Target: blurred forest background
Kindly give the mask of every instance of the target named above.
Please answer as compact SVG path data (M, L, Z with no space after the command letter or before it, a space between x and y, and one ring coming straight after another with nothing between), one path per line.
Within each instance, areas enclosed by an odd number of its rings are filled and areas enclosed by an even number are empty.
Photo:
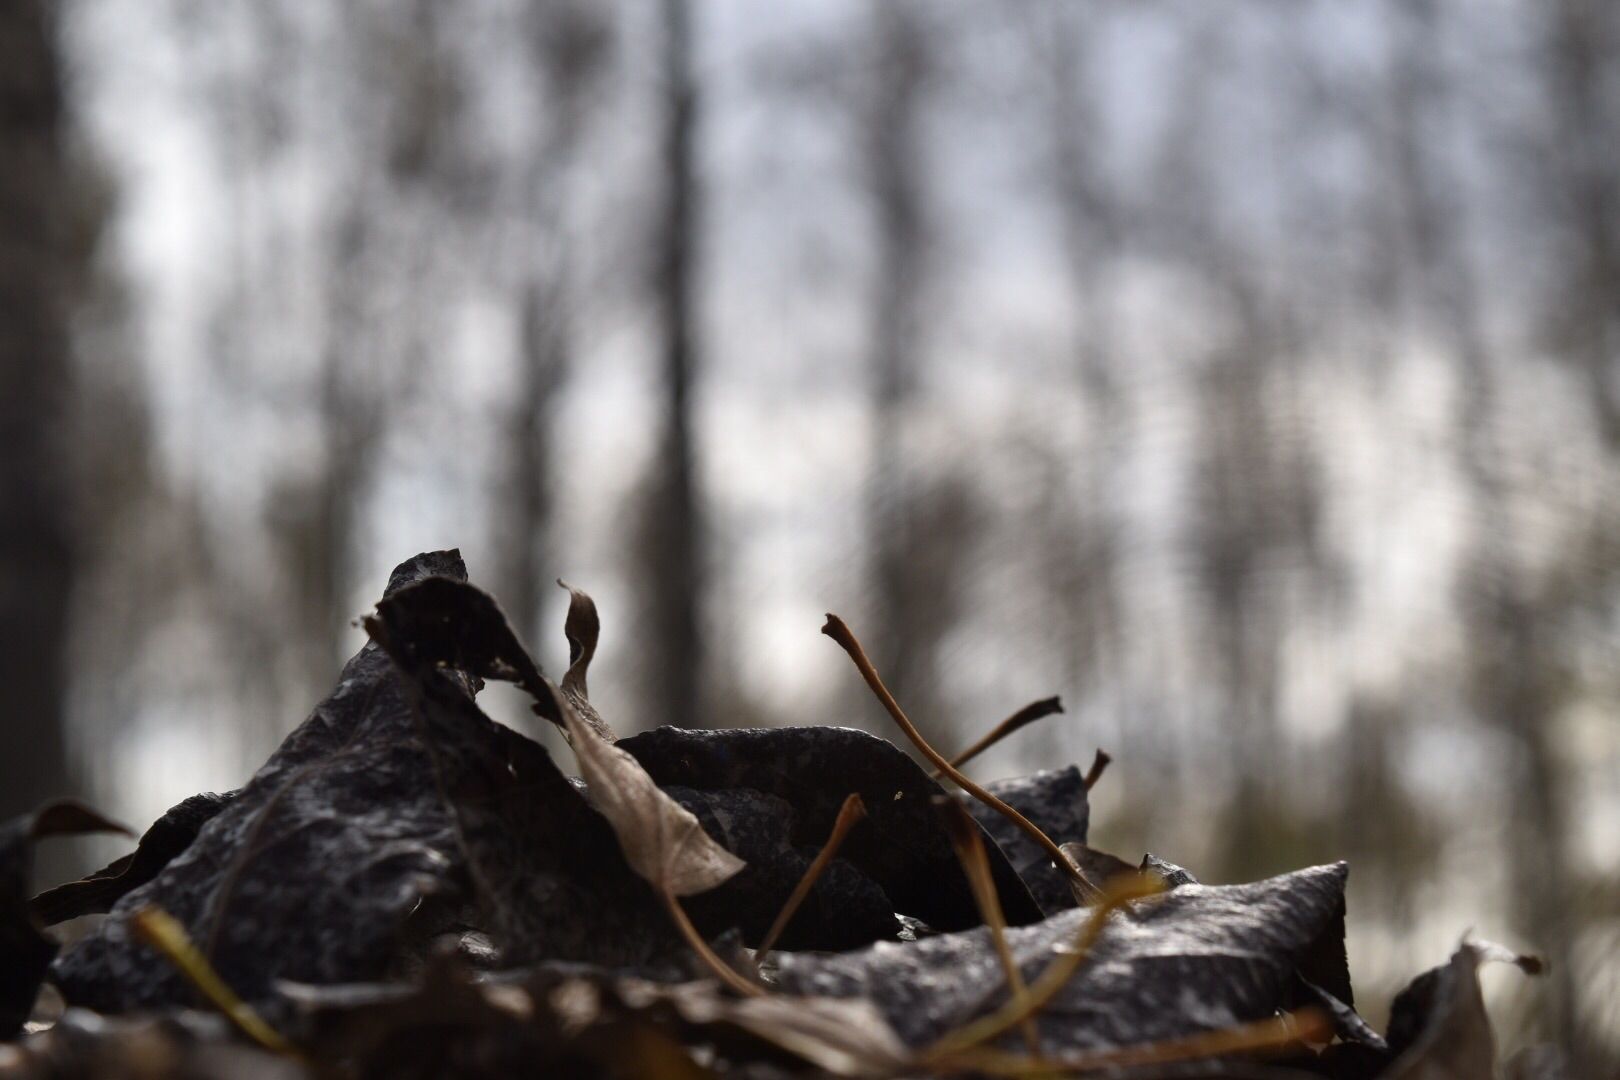
M1510 1041L1557 1039L1592 1077L1620 1070L1620 73L1620 6L1601 0L882 1L603 0L5 0L0 9L0 646L5 813L70 790L139 825L195 790L234 788L330 685L392 563L425 548L458 545L553 672L564 665L560 575L596 594L606 623L593 693L616 726L850 723L892 734L819 624L824 610L848 617L913 715L949 751L1028 700L1060 692L1069 713L1007 741L975 767L985 779L1111 752L1117 760L1096 793L1095 842L1133 859L1149 848L1211 880L1245 879L1342 856L1352 860L1351 956L1370 1017L1409 974L1441 960L1464 928L1548 955L1553 974L1527 987L1487 981ZM513 698L495 698L502 717L533 730Z

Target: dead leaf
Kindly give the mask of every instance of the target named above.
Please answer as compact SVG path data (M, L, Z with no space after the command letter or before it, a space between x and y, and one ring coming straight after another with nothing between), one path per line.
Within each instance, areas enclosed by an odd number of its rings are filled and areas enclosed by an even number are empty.
M89 914L106 912L124 895L150 880L194 841L201 828L236 797L236 792L221 794L207 792L189 797L166 812L140 837L135 850L85 878L60 885L39 894L30 903L35 916L45 926Z
M1396 1061L1383 1076L1389 1080L1477 1080L1495 1075L1496 1059L1495 1041L1478 982L1478 968L1488 962L1507 962L1530 974L1538 974L1542 968L1539 958L1518 954L1490 942L1465 940L1447 963L1416 978L1394 1000L1387 1039Z
M560 579L556 583L570 593L570 604L565 623L565 632L570 648L570 664L561 681L561 692L574 708L579 717L601 737L614 743L617 738L611 727L588 699L587 675L589 666L595 654L600 632L600 621L594 601L588 594L567 584Z
M60 944L45 934L30 910L28 900L34 843L44 838L100 832L129 832L90 808L76 802L66 801L49 804L34 813L10 820L0 827L0 1039L10 1039L21 1029L34 1004L42 980Z
M664 793L635 758L613 744L580 718L570 701L560 700L562 717L593 804L611 822L629 865L659 891L680 897L711 890L742 870L745 864L710 837L692 814Z
M889 742L857 729L834 727L744 728L695 730L661 727L621 739L619 747L636 758L659 785L712 792L753 791L780 798L793 808L793 843L817 848L830 832L848 793L860 794L868 816L841 847L839 857L881 887L895 912L921 920L937 930L958 930L979 925L980 919L970 884L957 861L951 841L929 800L944 793L911 758ZM998 845L987 848L1002 906L1010 925L1024 925L1040 919L1042 913Z
M654 895L631 871L617 849L612 828L533 740L484 716L469 695L475 674L493 668L532 682L542 677L504 642L489 640L505 622L471 585L460 591L446 575L465 573L457 555L443 551L413 558L393 575L394 597L412 594L406 603L378 605L392 617L384 634L397 657L371 641L350 661L336 690L282 745L239 794L202 826L195 840L152 879L119 899L107 921L57 959L54 975L68 1001L112 1012L189 1002L192 992L171 968L129 936L128 917L147 904L159 905L180 921L227 983L255 1006L275 996L277 979L327 983L379 978L414 963L428 938L468 920L490 935L507 963L554 957L636 965L684 954ZM450 658L476 670L452 668Z

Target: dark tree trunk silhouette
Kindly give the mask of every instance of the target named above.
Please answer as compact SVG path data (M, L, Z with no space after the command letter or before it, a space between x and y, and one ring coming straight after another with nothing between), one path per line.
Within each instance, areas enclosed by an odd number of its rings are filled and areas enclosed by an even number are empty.
M584 129L586 94L601 66L611 33L601 13L588 3L543 5L526 12L521 28L544 95L545 115L536 117L533 125L543 131L530 153L521 184L522 218L530 228L519 256L520 304L519 367L516 396L505 416L506 474L495 527L496 579L502 582L509 613L526 640L534 644L547 638L543 613L555 589L551 517L554 490L552 429L555 400L569 372L573 347L573 258L567 228L571 207L569 188Z
M67 620L74 565L65 446L59 444L70 381L61 244L65 182L60 81L52 6L39 0L12 0L0 5L0 144L6 151L0 173L0 449L0 686L4 686L8 749L0 763L0 796L7 816L65 792L71 786L63 730Z
M923 727L937 722L927 669L933 643L944 627L926 624L919 616L920 594L929 587L914 559L914 548L926 539L916 534L912 503L916 488L908 474L904 442L908 409L916 387L927 225L923 191L925 163L921 145L921 100L930 65L925 29L914 7L899 3L879 5L874 14L873 88L861 120L861 150L877 246L870 329L873 448L868 514L870 575L875 622L874 654L885 681Z
M655 281L661 341L665 396L662 439L648 512L656 527L646 535L649 582L648 668L649 698L661 722L686 727L704 726L702 610L704 526L693 439L692 392L698 366L695 320L698 191L695 173L695 139L700 97L692 74L691 9L686 0L664 0L664 170L667 181Z
M1124 610L1119 593L1120 527L1109 481L1122 441L1122 401L1116 362L1118 313L1109 290L1109 276L1122 259L1122 210L1103 169L1104 134L1096 108L1092 34L1096 11L1055 8L1032 23L1035 49L1043 61L1044 111L1050 145L1046 181L1054 201L1073 312L1072 367L1083 460L1054 463L1063 475L1053 478L1051 575L1058 585L1061 623L1065 628L1068 685L1093 694L1104 687L1109 662L1118 658Z

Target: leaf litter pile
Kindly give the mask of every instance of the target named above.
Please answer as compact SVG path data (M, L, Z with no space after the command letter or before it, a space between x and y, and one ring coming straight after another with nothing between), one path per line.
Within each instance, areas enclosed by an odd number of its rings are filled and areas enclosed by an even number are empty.
M1356 1015L1344 944L1346 864L1320 865L1251 884L1212 886L1153 854L1133 863L1087 846L1088 795L1109 759L980 786L961 767L989 742L1061 709L1055 698L1033 703L952 762L923 740L841 619L824 626L900 731L935 768L932 776L892 743L846 727L650 731L620 740L591 703L586 679L600 628L590 597L571 589L569 668L556 683L540 671L491 597L471 585L456 551L421 554L396 569L335 689L241 789L189 797L150 826L131 852L90 877L27 896L33 845L45 837L120 829L81 805L59 802L0 829L0 1077L675 1077L1166 1076L1391 1078L1553 1077L1531 1054L1499 1066L1476 972L1488 960L1537 971L1537 961L1470 939L1396 998L1385 1036ZM474 697L489 678L517 683L572 749L575 778L530 738L485 716ZM49 927L78 918L70 945Z

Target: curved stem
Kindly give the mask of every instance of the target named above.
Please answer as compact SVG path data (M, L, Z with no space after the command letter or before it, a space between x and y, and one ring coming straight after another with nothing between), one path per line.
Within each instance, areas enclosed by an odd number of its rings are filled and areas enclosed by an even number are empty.
M931 1063L944 1059L957 1052L994 1038L1043 1008L1070 980L1088 955L1112 911L1129 901L1157 894L1165 889L1162 879L1138 874L1134 879L1125 877L1117 879L1108 886L1100 903L1090 911L1077 936L1073 949L1052 961L1023 996L943 1037L920 1055L920 1060Z
M1029 703L1005 719L970 746L950 759L952 765L959 768L1003 739L1035 721L1064 711L1060 699L1055 696ZM938 780L942 774L937 769L932 776Z
M1060 871L1084 887L1091 886L1062 853L1058 846L1045 833L1016 810L960 772L924 739L885 686L855 636L838 616L829 613L821 632L830 637L846 651L869 686L893 719L911 741L938 770L974 797L998 812L1023 831L1042 848Z
M840 809L828 838L796 886L776 918L754 956L756 966L763 962L817 881L836 854L847 833L866 816L866 809L859 793L852 793L846 799Z
M678 928L692 949L721 982L733 990L746 996L763 996L766 992L763 987L745 978L723 961L712 949L693 925L676 896L663 889L660 894Z

